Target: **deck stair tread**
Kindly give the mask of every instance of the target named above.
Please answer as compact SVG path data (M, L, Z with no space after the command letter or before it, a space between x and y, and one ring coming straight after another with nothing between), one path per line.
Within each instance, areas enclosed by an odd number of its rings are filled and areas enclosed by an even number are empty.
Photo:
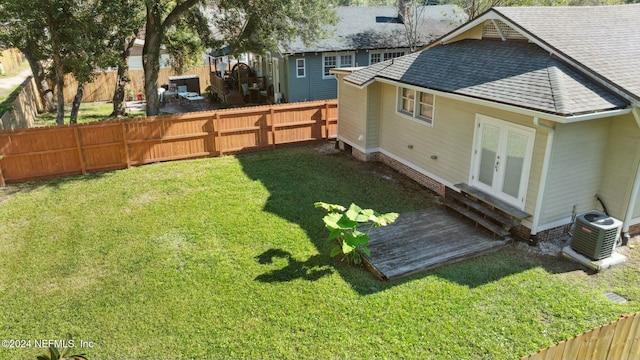
M453 198L464 205L474 210L482 215L490 218L496 221L497 223L502 224L506 227L509 228L517 227L521 223L511 218L503 215L499 212L497 212L492 209L485 206L483 202L479 202L469 197L464 194L453 191L448 191L446 198Z
M494 223L486 218L475 212L456 202L450 201L446 201L444 204L461 214L472 220L481 226L492 232L497 235L504 237L510 235L510 227L506 229L499 225Z
M462 192L471 196L505 213L512 217L521 221L531 216L531 215L501 200L487 194L465 183L461 183L453 185Z

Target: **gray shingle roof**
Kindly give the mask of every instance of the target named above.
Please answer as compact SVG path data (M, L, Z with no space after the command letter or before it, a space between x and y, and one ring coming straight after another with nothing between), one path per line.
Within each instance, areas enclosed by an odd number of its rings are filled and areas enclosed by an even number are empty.
M382 23L376 22L376 17L395 17L399 14L395 7L337 7L335 10L340 21L336 26L329 29L330 35L326 38L307 46L300 40L281 45L280 53L287 54L313 52L353 50L360 49L383 49L404 48L408 46L405 36L405 28L403 24L397 23ZM427 44L448 32L466 20L466 16L459 7L452 5L438 5L436 6L425 6L419 31L419 43L421 47Z
M571 115L627 107L627 102L618 97L608 90L587 79L562 62L553 57L536 45L522 42L508 42L485 40L465 40L436 47L370 66L348 75L345 80L358 85L364 85L375 77L385 78L425 88L468 96L560 115Z
M494 11L522 27L525 31L599 75L608 82L640 101L640 4L632 5L569 7L496 7Z

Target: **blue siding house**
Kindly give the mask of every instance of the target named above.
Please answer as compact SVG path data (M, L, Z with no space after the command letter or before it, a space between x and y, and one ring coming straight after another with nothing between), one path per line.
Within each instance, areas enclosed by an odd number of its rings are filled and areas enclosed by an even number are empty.
M335 8L340 22L329 31L330 35L326 38L308 46L299 41L281 45L277 52L268 53L267 72L276 93L281 93L284 101L291 102L331 99L337 98L337 83L334 75L330 73L330 69L365 66L407 54L412 44L414 49L423 47L466 21L466 16L460 8L454 5L435 5L408 9L401 13L396 7L339 7ZM417 20L417 36L414 44L408 43L405 24L410 17Z

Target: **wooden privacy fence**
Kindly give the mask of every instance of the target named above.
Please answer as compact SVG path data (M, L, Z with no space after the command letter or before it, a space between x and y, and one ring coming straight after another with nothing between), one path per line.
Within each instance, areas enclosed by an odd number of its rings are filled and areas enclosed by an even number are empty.
M337 135L337 100L321 101L242 108L90 123L8 131L0 131L0 185L37 179L125 168L164 161L216 156L243 151L263 149L274 149L277 145L333 138Z
M521 358L521 360L550 360L554 359L571 360L627 360L640 359L640 312L632 315L624 315L618 320L603 326L598 327L570 339L566 340L542 350L534 354Z
M22 54L19 50L14 48L3 50L0 54L0 62L5 73L8 73L19 67L24 63L23 59Z
M115 89L117 73L116 71L104 71L96 74L94 80L90 83L85 84L83 102L110 101L113 97ZM200 91L203 92L210 84L210 69L208 65L192 67L186 74L199 76L200 81ZM127 85L132 91L134 96L139 92L144 92L144 70L129 70L129 75L131 82ZM78 83L71 73L65 77L64 98L65 103L72 103L77 91ZM171 68L161 68L158 75L158 86L165 84L169 84L169 76L179 75Z

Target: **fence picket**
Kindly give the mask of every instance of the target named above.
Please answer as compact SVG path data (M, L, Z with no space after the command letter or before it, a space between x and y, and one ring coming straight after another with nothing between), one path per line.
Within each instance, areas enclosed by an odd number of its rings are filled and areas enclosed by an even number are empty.
M565 340L527 356L522 357L521 360L550 360L554 359L573 360L599 359L631 360L640 358L640 312L632 315L625 315L616 321L595 328L575 337Z

